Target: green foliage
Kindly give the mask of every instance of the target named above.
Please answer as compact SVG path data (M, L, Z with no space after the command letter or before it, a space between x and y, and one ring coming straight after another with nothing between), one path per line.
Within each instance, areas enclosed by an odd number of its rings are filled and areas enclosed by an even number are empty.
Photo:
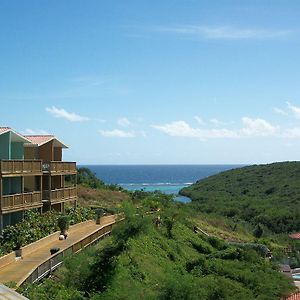
M69 217L66 215L60 215L57 220L57 225L61 232L62 233L69 229L70 221L69 222Z
M96 176L90 169L86 168L82 167L84 168L78 168L77 171L77 184L79 184L87 186L91 188L97 189L98 188L102 188L105 186L104 182L97 178Z
M24 215L24 220L14 226L9 226L4 229L1 236L0 241L0 253L3 254L11 252L13 250L18 249L22 246L29 244L38 240L58 230L57 224L60 214L54 211L48 212L44 214L40 215L37 211L31 210L27 210ZM75 209L66 209L66 213L71 225L93 218L93 212L87 208L78 207Z
M76 208L72 207L66 208L65 213L68 216L70 225L73 225L78 223L83 222L87 220L93 220L95 215L93 210L89 208L78 206Z
M125 245L129 238L133 238L139 234L147 232L150 225L150 218L145 218L143 214L138 212L136 208L135 208L131 202L125 201L122 205L121 211L124 213L125 221L121 222L118 226L113 229L113 236L116 243Z
M124 248L124 244L120 243L113 243L106 247L100 252L98 252L95 258L95 261L92 266L92 271L89 275L85 281L84 290L91 292L101 292L105 291L108 287L115 273L118 261L118 257L122 252Z
M169 224L165 221L158 227L151 226L152 214L144 214L143 207L137 209L129 202L123 204L122 209L126 218L113 231L111 242L99 250L84 250L76 257L70 257L65 264L64 271L58 273L59 283L53 281L53 286L47 281L39 286L31 287L25 295L31 299L50 299L41 297L51 296L56 299L58 291L52 291L53 287L58 288L62 285L62 293L67 292L66 299L77 299L74 297L85 297L80 299L106 300L131 299L199 299L203 300L228 299L279 299L293 290L290 280L279 272L272 264L261 256L258 250L263 245L255 244L229 244L215 237L204 237L194 232L181 217L181 207L173 203L169 203L155 214L162 214L162 219L172 216L176 219L172 226L171 231L172 239L167 235ZM37 290L43 296L38 298Z
M108 185L103 182L102 180L98 179L96 175L88 168L84 167L80 168L77 168L77 184L78 184L95 189L106 189L114 191L119 191L124 190L120 186L113 184Z
M261 225L262 224L257 224L253 232L253 234L256 238L260 238L263 234L263 229Z
M31 300L54 300L52 299L59 300L82 300L86 299L83 293L74 288L68 288L59 282L56 282L49 279L44 279L43 285L39 285L35 284L25 286L20 292Z
M300 162L285 162L266 165L256 165L228 171L210 177L197 182L191 186L181 190L181 194L190 197L193 201L192 206L202 212L213 213L227 217L233 218L236 222L245 221L255 228L259 223L267 230L274 233L285 233L300 230Z

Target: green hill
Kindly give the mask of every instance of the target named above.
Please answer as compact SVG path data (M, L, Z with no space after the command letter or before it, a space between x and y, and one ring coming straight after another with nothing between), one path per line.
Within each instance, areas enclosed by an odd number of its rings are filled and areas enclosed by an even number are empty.
M236 221L243 220L255 226L260 224L274 233L283 233L296 231L300 230L300 162L283 162L264 165L257 165L249 166L224 172L199 181L189 187L185 188L180 192L182 195L190 197L193 201L193 206L202 212L213 213L235 219Z
M224 299L224 300L280 299L294 290L288 277L280 273L276 267L262 256L261 247L243 247L239 245L229 244L215 237L208 237L195 233L187 218L183 217L181 205L166 203L165 199L161 198L164 203L160 210L152 214L145 212L141 205L138 210L128 203L123 203L125 220L114 229L111 239L100 243L100 248L91 248L67 259L63 268L56 272L52 280L46 280L41 284L33 284L24 288L23 293L31 300L45 300L50 299L79 300L155 299L166 300L197 299L209 300ZM154 225L159 214L161 222L159 226Z

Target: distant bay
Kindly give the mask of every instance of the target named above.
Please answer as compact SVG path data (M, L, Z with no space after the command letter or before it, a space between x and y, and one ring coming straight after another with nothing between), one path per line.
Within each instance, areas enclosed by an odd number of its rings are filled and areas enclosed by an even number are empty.
M153 191L157 190L169 194L178 194L179 190L199 180L226 170L242 167L242 165L85 165L79 167L88 167L100 179L109 184L117 184L128 190L138 190L142 189L146 191ZM187 202L190 200L185 197L178 196L177 201Z

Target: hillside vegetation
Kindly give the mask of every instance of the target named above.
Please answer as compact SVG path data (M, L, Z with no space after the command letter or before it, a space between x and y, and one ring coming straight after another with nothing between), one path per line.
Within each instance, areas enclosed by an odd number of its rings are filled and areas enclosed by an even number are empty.
M105 184L102 180L98 179L94 173L90 169L86 168L78 168L77 180L78 188L77 186L78 196L78 201L80 205L84 207L99 208L99 207L108 210L113 210L125 200L129 200L129 196L127 192L123 190L120 186L114 185Z
M247 248L229 244L215 237L207 237L194 232L193 224L187 216L189 209L185 209L183 204L173 203L169 197L158 193L148 194L136 208L132 203L124 202L122 208L125 214L125 220L114 229L112 239L99 249L92 248L84 251L76 256L69 257L65 262L64 268L58 271L53 279L47 279L41 285L33 284L28 286L22 291L30 300L62 299L66 300L101 299L111 300L124 299L193 299L197 300L236 299L278 299L282 296L289 294L293 289L289 279L278 271L276 267L262 256L259 247ZM149 208L154 205L161 209L153 214L148 214Z
M255 226L261 226L273 233L286 233L300 230L300 162L283 162L264 165L259 165L249 166L220 173L197 182L189 187L183 189L180 193L191 198L193 207L202 212L218 214L226 217L230 217L237 222L241 221L245 221Z

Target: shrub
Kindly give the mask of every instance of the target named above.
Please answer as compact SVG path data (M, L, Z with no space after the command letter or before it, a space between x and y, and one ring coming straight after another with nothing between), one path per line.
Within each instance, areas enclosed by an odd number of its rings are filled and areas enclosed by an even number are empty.
M253 234L256 238L260 238L263 234L263 229L261 225L262 224L257 224L257 225L254 230L253 233Z
M61 232L62 233L63 233L67 230L69 229L69 217L65 215L62 215L58 217L57 221L57 225L59 228Z

